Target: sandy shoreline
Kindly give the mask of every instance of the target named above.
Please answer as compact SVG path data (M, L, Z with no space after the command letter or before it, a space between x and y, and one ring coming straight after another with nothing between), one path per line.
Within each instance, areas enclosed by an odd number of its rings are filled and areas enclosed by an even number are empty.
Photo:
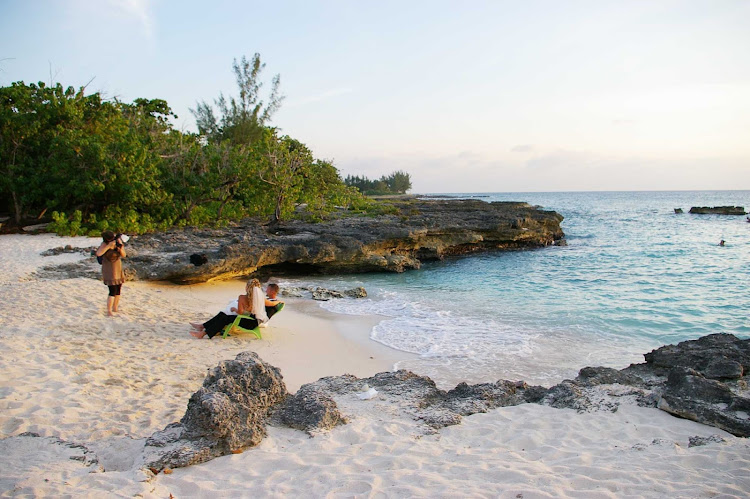
M379 318L334 315L319 308L317 303L296 299L263 330L263 341L240 336L221 340L196 340L187 334L187 321L207 319L241 291L241 283L221 283L187 287L129 282L123 288L122 313L112 320L105 316L106 286L92 279L41 280L32 273L42 265L74 261L81 255L38 256L42 250L67 244L79 247L94 246L96 239L0 235L0 439L0 495L99 497L103 495L161 497L239 496L244 497L406 497L583 497L743 497L750 493L750 451L747 441L707 426L674 418L658 410L625 405L615 413L581 413L528 404L464 418L463 423L431 435L404 414L395 413L378 401L343 401L342 409L352 422L313 438L292 429L270 428L268 437L255 449L154 477L139 469L137 450L143 439L183 416L189 396L201 385L206 370L244 350L254 350L266 361L280 368L290 392L320 377L348 373L363 377L388 370L407 355L369 340L369 331ZM76 450L55 442L54 438L85 445L97 455L101 469L70 457ZM688 437L719 435L724 441L688 448ZM48 438L20 437L26 431Z

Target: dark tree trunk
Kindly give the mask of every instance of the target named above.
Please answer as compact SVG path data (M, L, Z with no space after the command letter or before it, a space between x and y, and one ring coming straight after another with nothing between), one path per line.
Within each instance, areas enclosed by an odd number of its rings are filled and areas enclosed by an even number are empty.
M20 224L22 216L22 208L15 190L11 191L12 196L14 209L14 216L16 224Z

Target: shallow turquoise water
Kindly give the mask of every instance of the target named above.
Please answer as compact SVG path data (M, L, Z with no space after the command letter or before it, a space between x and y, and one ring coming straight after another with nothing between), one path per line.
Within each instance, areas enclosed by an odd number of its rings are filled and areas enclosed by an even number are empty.
M500 379L520 379L547 385L575 375L582 366L599 365L621 368L632 362L643 362L642 354L661 345L721 332L750 337L750 224L741 216L688 215L690 206L750 205L750 191L693 192L501 193L472 195L487 201L525 201L563 214L567 245L530 251L492 253L425 264L422 269L401 274L376 274L284 280L290 285L309 283L338 289L364 285L371 297L365 300L335 300L321 305L331 311L350 314L377 313L386 318L372 330L371 339L419 356L416 360L404 361L397 366L431 376L446 387L458 381L482 382ZM686 214L673 214L676 207L684 208ZM723 248L717 244L722 238L727 242Z

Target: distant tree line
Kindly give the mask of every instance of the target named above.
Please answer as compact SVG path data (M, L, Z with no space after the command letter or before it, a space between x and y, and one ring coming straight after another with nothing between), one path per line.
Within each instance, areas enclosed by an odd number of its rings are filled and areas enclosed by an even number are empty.
M342 206L357 210L367 209L369 202L353 187L344 184L336 167L329 161L319 159L303 144L267 124L283 102L278 74L273 78L268 95L261 95L263 65L257 53L250 61L244 57L232 65L238 86L238 96L219 96L212 105L201 100L193 110L199 130L197 134L175 130L168 120L174 115L167 102L159 99L137 99L131 103L103 99L99 93L86 95L83 88L16 82L0 89L0 210L10 214L17 223L32 218L52 218L51 229L68 234L95 233L108 229L138 233L185 225L220 224L247 216L267 216L271 224L294 214L296 205L306 204L308 216L323 217Z
M371 180L364 176L354 176L350 175L345 178L344 182L347 186L357 188L362 194L373 195L400 194L405 193L412 188L410 176L407 172L398 170L388 175L381 176L379 180Z

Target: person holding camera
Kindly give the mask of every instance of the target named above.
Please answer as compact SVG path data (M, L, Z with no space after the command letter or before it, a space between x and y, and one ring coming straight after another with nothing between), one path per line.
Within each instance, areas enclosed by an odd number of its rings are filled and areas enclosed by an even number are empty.
M124 276L121 259L127 256L124 247L123 236L110 231L103 231L102 236L103 241L94 254L101 259L103 280L109 289L109 294L107 300L107 315L111 317L118 311L120 297L121 287L124 282Z

